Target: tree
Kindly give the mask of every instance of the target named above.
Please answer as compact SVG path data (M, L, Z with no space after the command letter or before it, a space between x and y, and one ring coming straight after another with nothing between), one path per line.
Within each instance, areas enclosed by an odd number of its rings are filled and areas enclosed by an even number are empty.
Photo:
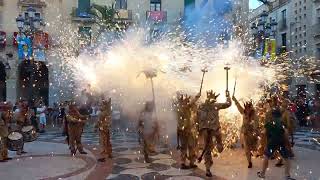
M91 14L95 17L96 21L95 23L100 27L100 30L101 32L106 31L116 31L120 29L121 29L122 24L120 24L114 21L115 16L119 16L118 11L114 8L114 4L113 4L110 6L105 6L94 4L91 6L90 13Z

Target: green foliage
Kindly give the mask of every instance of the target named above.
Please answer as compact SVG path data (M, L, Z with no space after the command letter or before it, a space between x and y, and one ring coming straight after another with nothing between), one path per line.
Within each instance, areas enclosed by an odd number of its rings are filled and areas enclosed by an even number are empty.
M114 21L114 19L117 15L118 17L118 12L115 8L113 3L111 6L106 6L94 4L91 6L90 13L90 14L94 16L96 20L96 23L100 26L100 30L104 31L106 30L111 31L115 31L119 29L119 24Z

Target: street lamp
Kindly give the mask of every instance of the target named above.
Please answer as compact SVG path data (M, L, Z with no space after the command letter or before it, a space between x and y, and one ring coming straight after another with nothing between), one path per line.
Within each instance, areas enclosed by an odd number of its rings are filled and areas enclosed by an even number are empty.
M271 25L271 29L272 33L271 35L273 38L277 38L276 37L277 26L278 24L275 19L272 19L272 21L270 25Z
M20 32L23 30L24 26L24 19L20 13L19 15L16 19L17 26Z
M265 23L267 22L268 13L265 11L264 10L260 16L261 20Z
M275 19L270 19L270 22L268 22L268 15L267 11L263 11L260 15L258 19L258 23L253 23L251 27L253 36L254 36L255 42L257 41L258 43L256 47L258 48L255 50L260 50L262 55L262 51L264 51L265 41L265 39L270 38L268 37L275 38L276 34L277 23Z
M25 17L23 17L20 13L19 15L16 19L17 26L19 30L20 35L21 35L25 34L30 36L31 37L30 41L31 41L30 45L32 49L32 41L35 33L39 31L42 25L44 25L43 20L39 17L36 16L36 11L34 8L30 7L27 9L27 13L25 13ZM35 70L36 72L35 64L32 62L30 60L26 67L26 71L28 72L30 78L29 81L29 93L28 91L29 98L29 102L33 101L33 96L34 98L33 92L33 88L35 88ZM27 60L28 50L24 52L25 54L25 60ZM33 57L29 58L33 60Z

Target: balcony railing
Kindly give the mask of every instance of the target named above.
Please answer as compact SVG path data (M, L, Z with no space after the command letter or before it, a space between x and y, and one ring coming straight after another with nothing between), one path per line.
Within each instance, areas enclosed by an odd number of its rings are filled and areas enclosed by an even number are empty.
M312 27L314 34L315 37L319 37L320 39L320 22L319 22L314 25Z
M129 22L133 20L132 17L132 10L120 9L118 9L117 12L118 13L114 15L114 20L117 21L125 21Z
M287 28L287 21L285 20L281 20L280 22L279 20L278 26L280 31L285 31Z
M46 2L43 0L19 0L18 3L19 7L20 6L30 7L28 6L36 7L46 7Z
M73 21L88 22L94 22L94 19L92 15L87 12L80 11L79 9L74 7L72 10L71 17L72 15L72 19Z
M167 12L165 11L147 11L146 13L146 17L147 21L160 22L166 22L167 20Z

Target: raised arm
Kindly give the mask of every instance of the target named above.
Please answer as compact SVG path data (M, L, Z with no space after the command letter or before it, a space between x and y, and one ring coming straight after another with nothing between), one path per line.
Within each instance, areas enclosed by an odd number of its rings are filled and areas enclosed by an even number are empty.
M227 100L226 103L216 103L215 105L217 109L225 109L229 108L232 104L232 102L230 96L227 96ZM226 94L228 94L227 92Z
M244 114L244 109L239 102L235 97L234 95L232 98L232 99L235 103L236 106L238 110L241 114Z
M194 106L199 99L200 99L201 95L199 92L194 98L193 97L190 103L191 106Z

